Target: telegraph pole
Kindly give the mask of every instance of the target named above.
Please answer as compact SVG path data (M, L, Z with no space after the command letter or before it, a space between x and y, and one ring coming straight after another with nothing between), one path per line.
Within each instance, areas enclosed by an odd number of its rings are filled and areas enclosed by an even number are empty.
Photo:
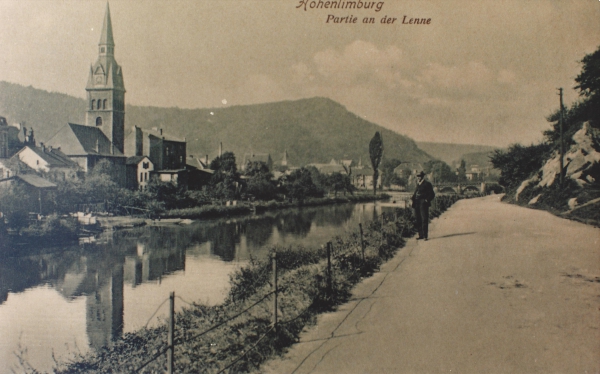
M563 105L563 87L559 88L560 104L560 116L559 120L560 136L560 174L559 179L560 187L563 188L564 176L564 153L563 130L563 112L564 114Z

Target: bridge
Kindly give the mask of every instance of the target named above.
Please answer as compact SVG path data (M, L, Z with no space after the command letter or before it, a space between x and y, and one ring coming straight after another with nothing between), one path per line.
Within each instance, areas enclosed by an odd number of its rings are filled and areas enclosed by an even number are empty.
M435 193L452 193L461 194L467 192L479 192L484 193L486 188L486 183L484 182L464 181L466 182L458 183L454 182L454 183L445 182L439 183L432 183Z

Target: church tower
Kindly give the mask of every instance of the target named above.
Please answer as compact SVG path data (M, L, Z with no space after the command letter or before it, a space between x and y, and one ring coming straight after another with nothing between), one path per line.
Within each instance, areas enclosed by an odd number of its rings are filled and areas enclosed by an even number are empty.
M86 125L98 127L122 154L124 150L125 89L121 67L117 63L114 57L114 43L109 6L107 2L106 11L99 46L99 55L95 64L91 66L88 81L86 88L88 101L88 107L86 115Z

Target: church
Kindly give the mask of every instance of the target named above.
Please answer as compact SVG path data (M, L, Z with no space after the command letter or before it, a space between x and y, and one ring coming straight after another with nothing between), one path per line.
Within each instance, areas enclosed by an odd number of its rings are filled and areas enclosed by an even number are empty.
M139 126L131 126L128 135L125 130L125 88L122 68L115 59L115 46L109 4L107 4L98 47L98 56L96 62L90 66L86 89L87 98L85 124L67 123L48 141L37 146L31 128L28 136L23 126L25 142L21 142L18 138L19 128L7 125L5 118L0 117L0 179L6 179L12 175L19 174L18 170L10 170L6 163L14 157L34 171L42 171L54 176L54 181L76 178L91 171L99 162L107 162L113 166L115 180L120 186L135 189L144 189L152 178L198 189L205 181L197 176L202 173L197 167L187 164L186 140L173 137L164 133L162 128L143 129Z
M124 151L125 90L122 69L117 63L114 56L115 45L113 35L109 6L107 5L105 16L98 48L98 59L90 68L86 89L87 93L86 125L70 123L61 128L45 145L55 148L60 148L63 153L78 164L82 171L89 172L100 160L106 160L112 164L117 172L117 181L121 186L126 186L126 158Z

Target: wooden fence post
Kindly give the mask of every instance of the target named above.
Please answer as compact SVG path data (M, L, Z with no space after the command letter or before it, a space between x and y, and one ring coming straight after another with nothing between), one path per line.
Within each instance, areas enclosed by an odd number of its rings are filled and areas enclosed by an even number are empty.
M384 234L384 216L383 211L382 209L381 220L381 231L380 246L384 245L383 244Z
M170 295L169 323L168 336L168 340L167 363L167 369L169 374L172 374L174 369L174 312L174 308L175 292L171 292Z
M360 242L362 253L362 260L364 263L365 259L365 247L363 237L363 232L362 223L359 223L360 237Z
M327 242L327 288L328 296L331 296L332 292L332 281L331 260L331 252L332 242Z
M277 280L278 282L277 273L277 260L276 251L272 251L272 262L273 284L273 293L274 291L273 300L273 325L275 332L277 332L278 316L278 304L277 306L278 289Z

